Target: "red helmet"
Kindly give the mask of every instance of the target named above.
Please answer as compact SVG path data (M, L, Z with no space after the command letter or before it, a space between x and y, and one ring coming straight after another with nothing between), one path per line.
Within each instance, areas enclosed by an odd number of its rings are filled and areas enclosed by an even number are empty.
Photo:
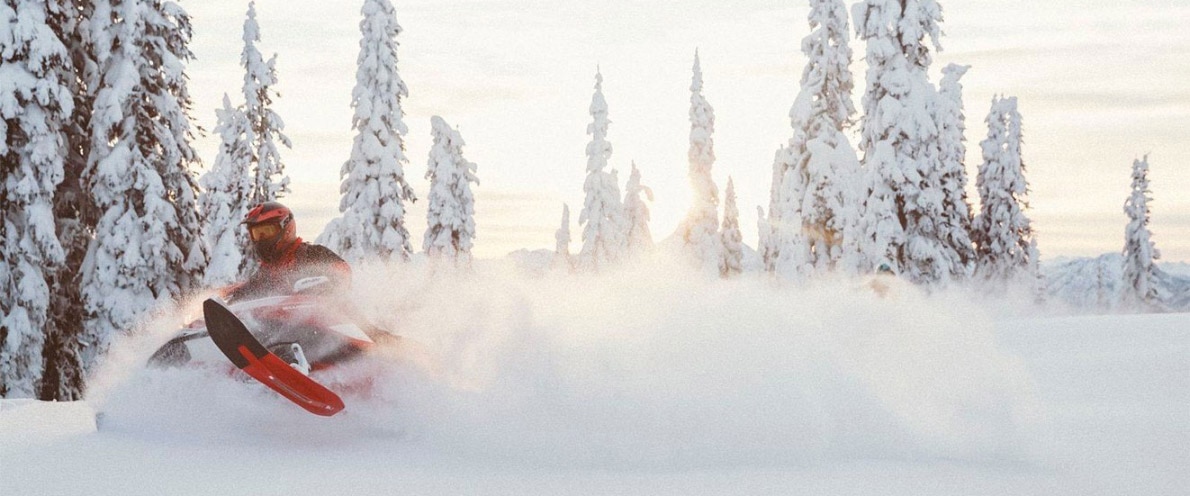
M252 208L248 213L243 223L247 225L250 238L257 254L263 262L270 263L278 261L284 253L291 249L297 243L296 230L296 224L291 210L280 203L274 202L266 202Z

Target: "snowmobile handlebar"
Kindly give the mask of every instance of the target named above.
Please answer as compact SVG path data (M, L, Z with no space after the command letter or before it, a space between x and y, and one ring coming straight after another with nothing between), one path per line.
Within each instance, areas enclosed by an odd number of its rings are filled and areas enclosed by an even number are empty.
M330 289L330 278L323 276L314 276L302 278L296 281L293 286L293 294L305 294L322 292ZM316 289L319 291L311 291Z

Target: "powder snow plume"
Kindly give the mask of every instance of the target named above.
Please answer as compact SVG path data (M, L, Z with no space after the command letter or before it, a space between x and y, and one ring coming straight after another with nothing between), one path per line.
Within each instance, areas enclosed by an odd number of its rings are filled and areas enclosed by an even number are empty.
M395 381L392 420L414 439L456 453L533 462L608 466L809 463L828 458L937 457L978 458L1015 457L1037 414L1023 363L996 347L991 316L960 294L925 295L911 285L897 286L884 298L860 281L827 281L796 289L782 288L760 275L724 281L656 258L593 276L552 273L530 277L503 262L477 265L471 273L443 274L418 265L359 271L356 294L391 329L421 343L438 362L436 377Z
M801 465L839 459L945 459L1016 460L1029 456L1025 446L1039 415L1024 365L996 345L990 312L962 293L926 295L913 286L896 284L882 297L861 280L828 280L793 289L756 275L724 280L651 257L593 276L525 270L508 260L478 261L472 271L440 271L425 263L356 268L353 292L358 305L378 324L416 342L424 355L420 362L387 368L372 399L345 397L348 411L332 419L314 418L255 386L189 370L153 371L126 366L110 380L103 409L108 427L214 441L259 435L283 443L349 443L352 436L371 439L379 433L385 442L498 463L594 467L667 467ZM137 356L121 363L142 363L153 347L125 342L115 345L113 356Z

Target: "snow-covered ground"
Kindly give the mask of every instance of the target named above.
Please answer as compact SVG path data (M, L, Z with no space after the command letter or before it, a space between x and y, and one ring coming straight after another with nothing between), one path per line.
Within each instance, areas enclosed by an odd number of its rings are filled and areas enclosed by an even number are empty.
M314 417L258 387L199 370L145 370L142 359L183 316L164 317L146 334L117 343L85 402L57 404L8 399L0 404L0 494L254 494L580 494L1185 495L1190 485L1190 314L1072 316L961 291L928 296L898 283L882 298L861 281L831 281L791 290L751 276L725 282L650 262L602 276L525 276L483 263L471 277L427 276L425 267L361 271L357 289L363 305L400 333L420 342L434 359L432 366L393 365L370 400L347 395L348 410L333 418ZM422 281L392 287L391 280Z

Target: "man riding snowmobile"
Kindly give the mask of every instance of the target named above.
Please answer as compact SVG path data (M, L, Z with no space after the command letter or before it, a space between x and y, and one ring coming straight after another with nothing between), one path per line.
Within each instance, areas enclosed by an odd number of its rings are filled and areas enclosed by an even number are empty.
M277 202L266 202L251 209L243 222L247 227L254 250L260 262L260 267L247 281L228 290L226 296L229 301L273 295L288 294L294 290L294 285L301 279L326 277L319 286L319 292L340 292L348 290L351 280L351 270L349 265L331 250L320 245L307 243L296 236L296 223L291 209Z
M298 239L292 210L276 202L267 202L250 209L244 222L261 267L243 283L221 291L224 301L213 297L203 302L203 318L191 322L157 350L149 359L150 366L233 366L308 411L320 415L333 415L344 408L342 400L332 388L360 393L370 391L376 367L393 360L407 360L430 369L433 361L414 343L373 325L353 305L350 293L351 267L330 249ZM319 377L327 369L342 369L340 373ZM331 379L325 386L319 380Z
M244 282L225 291L225 299L230 303L270 296L298 294L318 295L326 302L351 319L375 344L388 345L394 344L398 337L367 322L346 299L351 282L351 268L345 261L331 250L321 245L308 243L296 236L296 223L292 210L277 202L266 202L252 208L243 221L260 264L259 269ZM297 354L301 354L301 348L286 342L269 346L271 351L283 359L292 363L303 361ZM321 360L328 363L348 358L361 350L357 347L345 346ZM261 322L263 332L267 334L272 326L283 327L292 322L266 322Z

